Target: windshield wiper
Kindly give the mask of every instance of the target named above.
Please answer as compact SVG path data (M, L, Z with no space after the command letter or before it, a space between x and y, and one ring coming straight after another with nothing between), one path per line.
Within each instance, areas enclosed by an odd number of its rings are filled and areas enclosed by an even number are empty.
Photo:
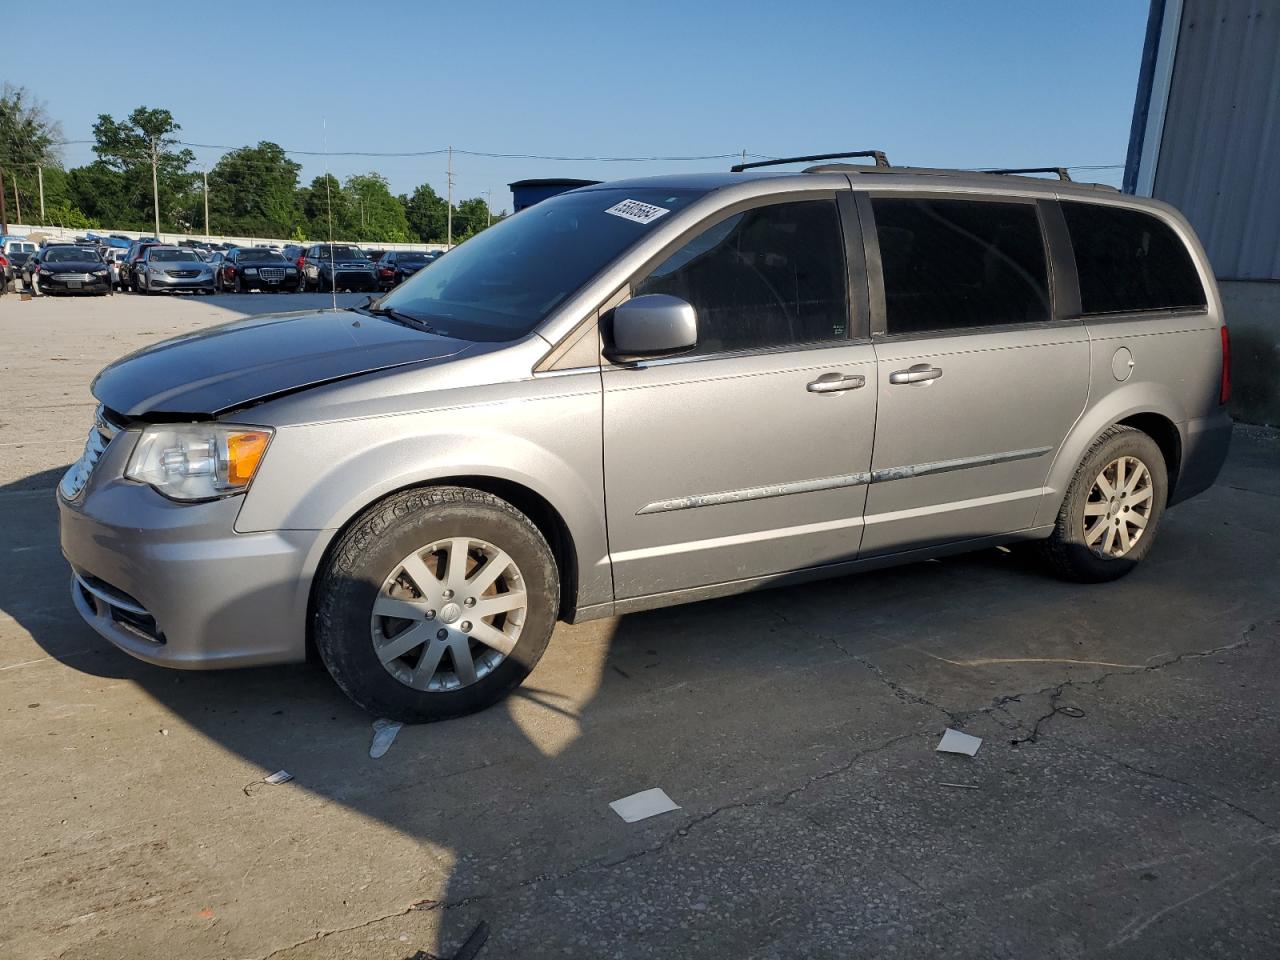
M411 326L429 333L438 335L439 331L418 317L387 307L373 306L374 301L372 299L363 306L347 308L350 310L372 316L382 317L407 326Z

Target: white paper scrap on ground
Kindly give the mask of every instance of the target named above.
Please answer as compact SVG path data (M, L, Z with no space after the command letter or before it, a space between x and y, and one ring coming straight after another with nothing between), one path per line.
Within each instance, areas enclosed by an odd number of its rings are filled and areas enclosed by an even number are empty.
M982 739L947 727L940 742L936 748L936 752L944 752L961 754L974 757L982 743Z
M284 770L280 770L264 778L263 782L270 785L276 785L288 782L293 779L293 775Z
M369 754L370 758L377 759L385 755L390 748L403 724L383 717L373 722L374 735L370 747Z
M626 822L631 823L664 813L681 809L661 788L652 788L609 803L610 808Z

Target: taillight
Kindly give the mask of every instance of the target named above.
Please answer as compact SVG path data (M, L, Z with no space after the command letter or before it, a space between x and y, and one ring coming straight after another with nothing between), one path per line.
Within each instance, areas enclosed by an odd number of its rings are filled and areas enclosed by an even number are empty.
M228 277L235 277L236 270L234 266L229 265L224 268L225 272Z
M1226 405L1230 398L1231 389L1230 366L1230 340L1227 326L1225 324L1220 328L1221 334L1222 360L1220 390L1220 405Z

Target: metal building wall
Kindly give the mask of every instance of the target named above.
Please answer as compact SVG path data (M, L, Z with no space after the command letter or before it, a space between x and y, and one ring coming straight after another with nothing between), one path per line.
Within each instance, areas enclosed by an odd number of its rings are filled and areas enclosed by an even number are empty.
M1182 10L1152 194L1179 207L1194 224L1220 279L1280 280L1280 0L1183 0Z

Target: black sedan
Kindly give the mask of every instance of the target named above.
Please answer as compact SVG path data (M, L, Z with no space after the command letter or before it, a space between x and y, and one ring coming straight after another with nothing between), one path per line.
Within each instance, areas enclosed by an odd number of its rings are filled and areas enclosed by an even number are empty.
M219 290L232 290L237 293L244 293L252 290L300 292L303 277L297 267L280 253L264 248L237 248L230 251L221 262L217 275Z
M415 251L387 251L376 264L380 288L387 289L396 286L433 261L436 257L431 253Z
M113 292L109 268L95 250L72 246L51 246L43 248L32 255L22 267L24 284L37 295L59 293L87 293L103 295Z

